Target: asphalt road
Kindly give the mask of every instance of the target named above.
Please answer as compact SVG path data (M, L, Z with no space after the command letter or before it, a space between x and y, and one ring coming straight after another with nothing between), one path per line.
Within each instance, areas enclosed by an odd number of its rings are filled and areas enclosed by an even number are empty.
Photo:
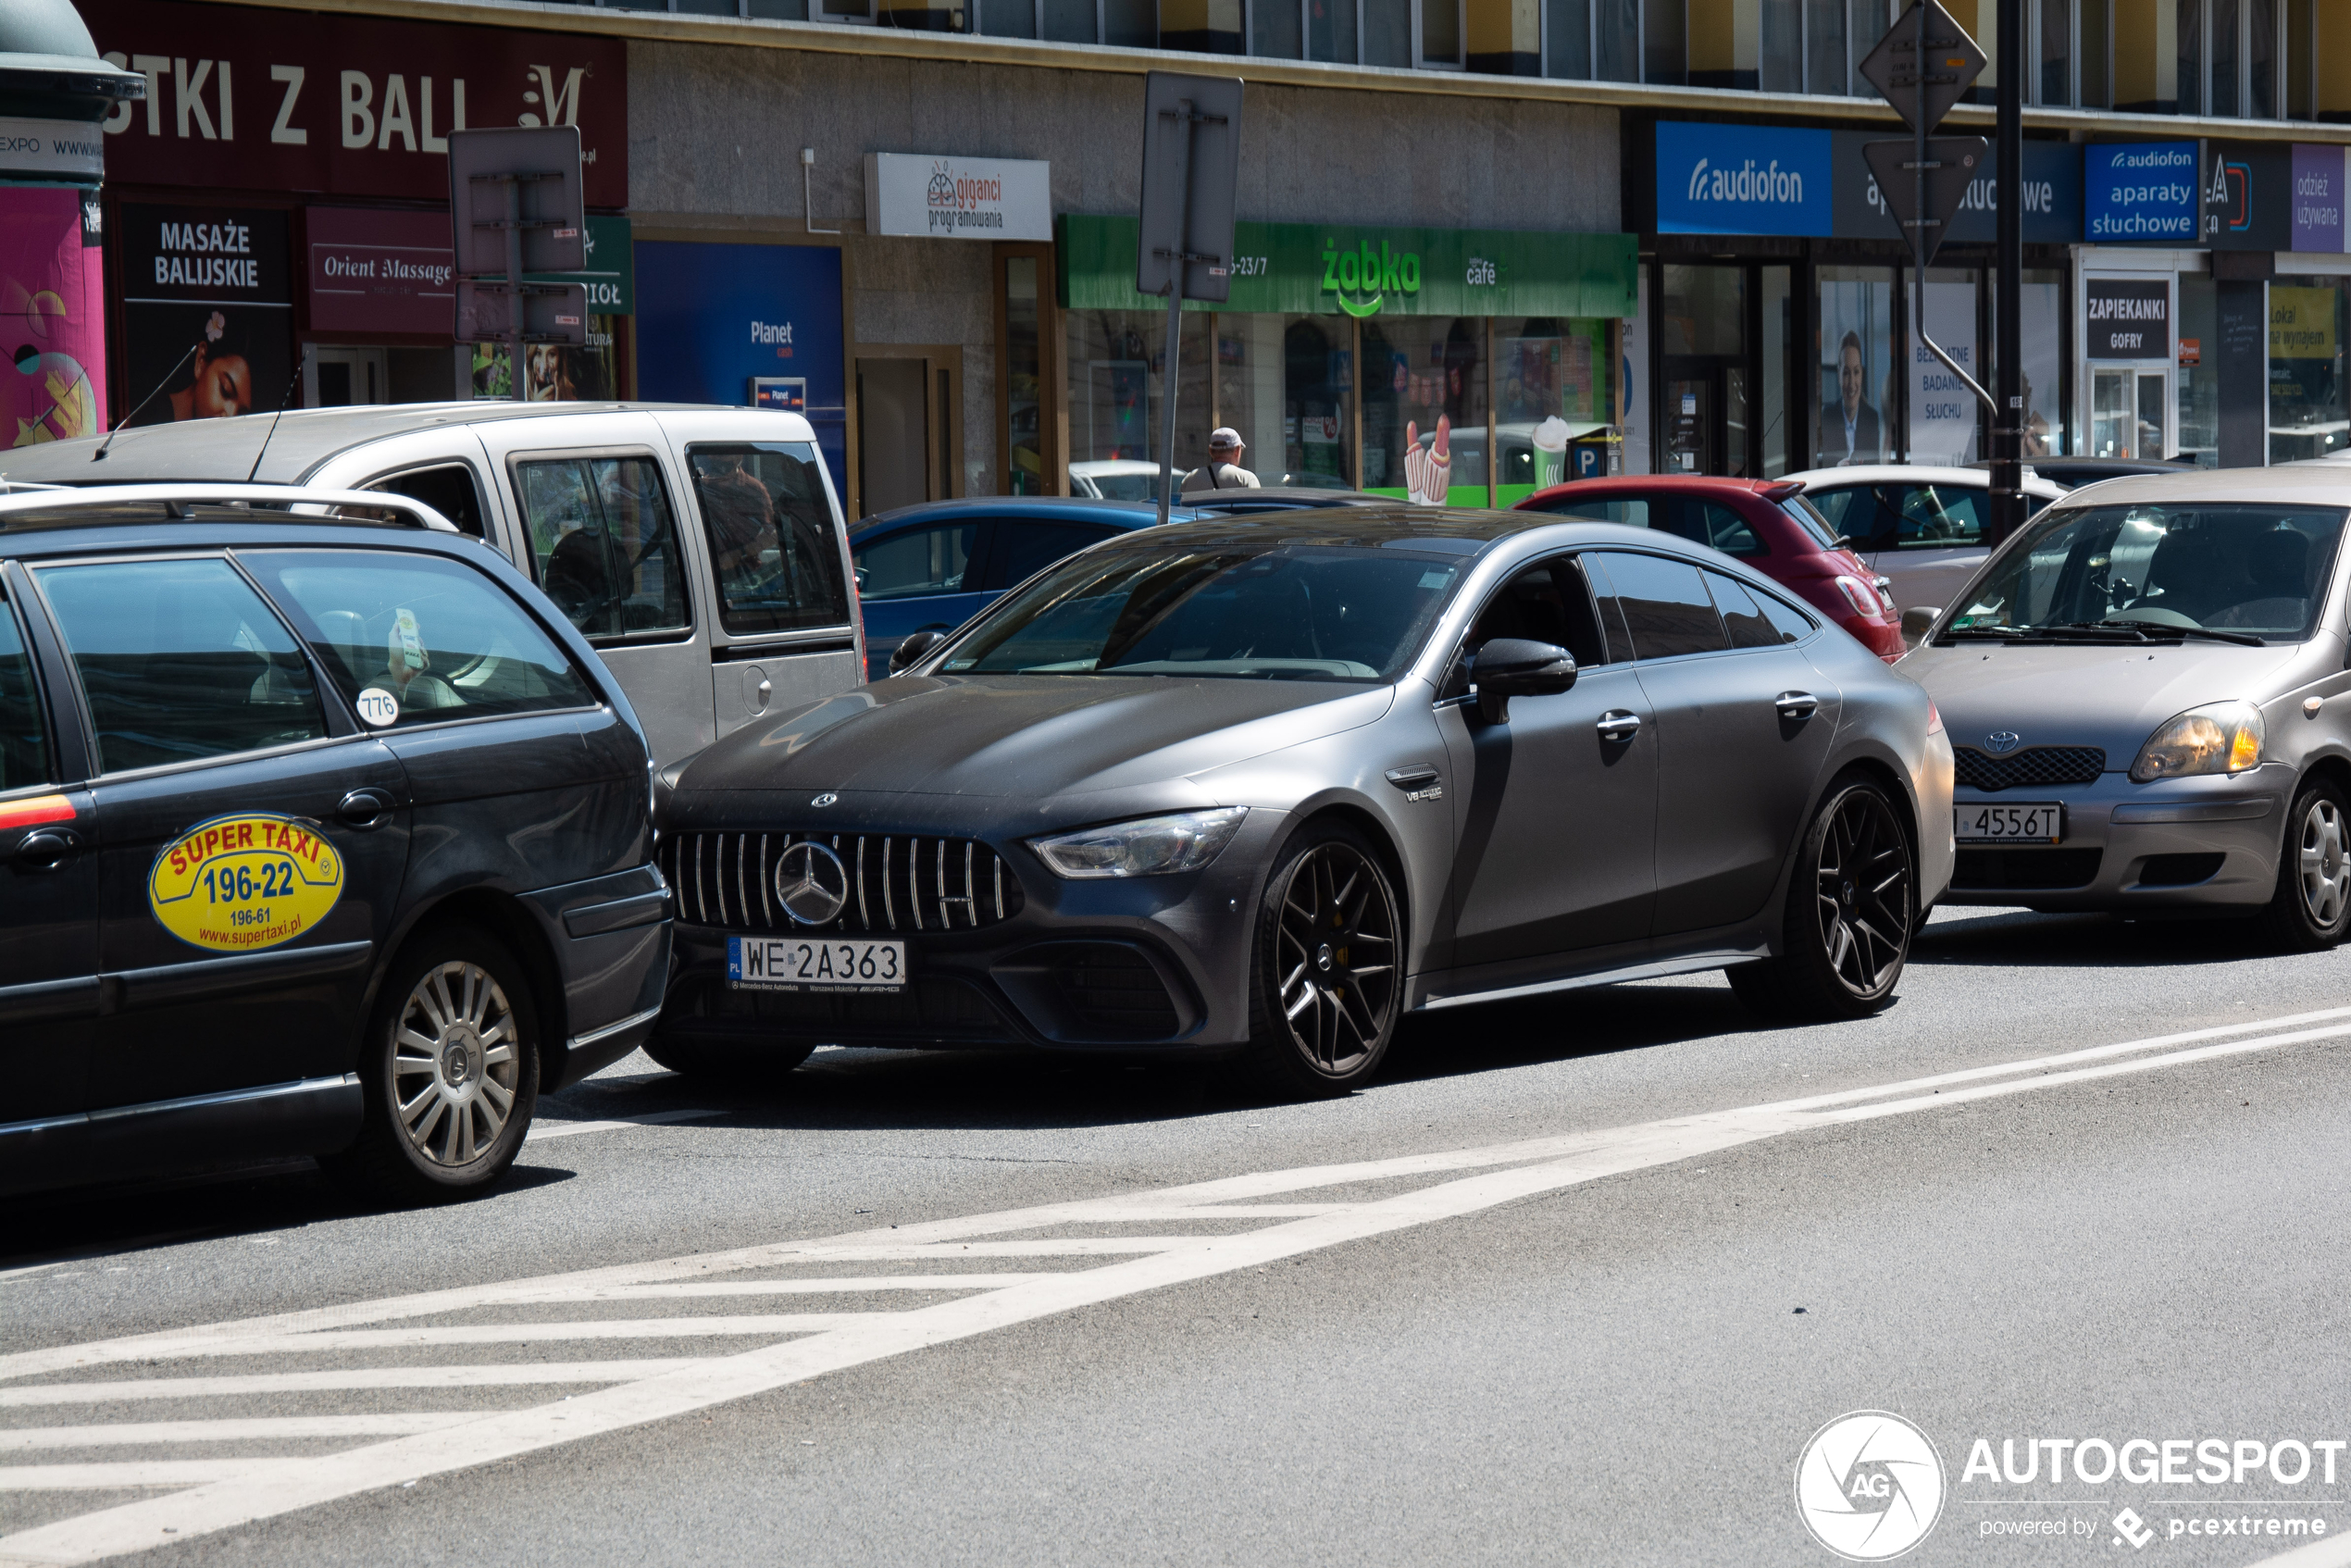
M1953 911L1937 915L1890 1011L1849 1027L1759 1029L1713 975L1442 1014L1409 1024L1384 1082L1336 1104L1249 1104L1198 1069L1030 1057L823 1052L776 1092L722 1095L633 1059L541 1106L542 1129L495 1195L434 1213L355 1213L306 1165L12 1204L0 1268L0 1560L254 1563L1834 1563L1799 1516L1797 1467L1815 1432L1851 1411L1897 1412L1933 1442L1942 1483L1823 1438L1830 1471L1892 1541L1922 1508L1935 1521L1906 1562L2253 1563L2309 1541L2351 1546L2350 954L2270 958L2247 927ZM2120 1474L2050 1481L2045 1438L2121 1450ZM2168 1476L2131 1481L2130 1440L2184 1442ZM2222 1481L2197 1480L2202 1440L2220 1439Z

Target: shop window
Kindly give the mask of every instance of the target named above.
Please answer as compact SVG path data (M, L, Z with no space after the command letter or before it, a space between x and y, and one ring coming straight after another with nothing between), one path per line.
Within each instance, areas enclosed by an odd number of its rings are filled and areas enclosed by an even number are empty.
M1882 38L1889 23L1890 10L1885 0L1847 0L1848 25L1847 76L1845 96L1873 96L1877 90L1860 74L1860 66Z
M1572 477L1568 443L1615 426L1611 322L1597 319L1506 318L1495 320L1496 506L1511 506L1536 491Z
M1475 318L1379 317L1362 323L1362 488L1426 504L1484 507L1490 504L1486 447L1487 392L1484 320Z
M1309 59L1347 64L1358 62L1357 0L1306 0L1306 40Z
M1038 255L1004 255L1001 260L1002 294L1001 433L1004 492L1018 495L1049 494L1052 490L1043 454L1045 448L1040 284L1041 262Z
M1412 0L1361 0L1362 29L1362 63L1368 66L1407 69L1414 64L1412 31Z
M2023 355L2021 368L2025 403L2023 451L2027 462L2035 457L2071 454L2074 450L2073 431L2062 384L2065 274L2058 269L2025 269L2021 278L2021 313Z
M1642 0L1594 0L1596 11L1594 33L1594 74L1597 80L1622 82L1636 82L1642 80ZM1655 12L1679 8L1651 6Z
M1645 10L1638 14L1638 39L1631 59L1639 68L1636 75L1619 78L1603 75L1606 80L1645 81L1651 84L1684 85L1688 83L1687 40L1687 10L1684 0L1646 0ZM1615 0L1629 12L1642 0Z
M1774 479L1804 466L1801 460L1791 461L1791 449L1801 450L1793 435L1788 396L1794 375L1792 346L1796 336L1792 315L1792 268L1785 266L1766 266L1758 269L1761 333L1760 376L1761 476Z
M1660 268L1663 360L1658 378L1665 395L1664 422L1668 471L1743 476L1748 471L1753 411L1747 355L1747 269L1737 266L1673 265Z
M2345 449L2346 419L2351 419L2351 396L2346 396L2346 334L2351 331L2351 280L2280 277L2270 283L2270 461L2277 463L2336 454Z
M1825 267L1817 268L1818 417L1815 428L1815 467L1891 460L1889 411L1894 405L1893 367L1894 272L1890 268Z
M2110 106L2113 100L2111 57L2113 0L2078 0L2078 49L2076 56L2079 88L2078 107L2102 108Z
M1263 483L1318 488L1354 488L1352 329L1346 316L1230 315L1216 317L1217 421L1237 430L1247 443L1242 466L1256 473Z
M1922 346L1909 355L1908 457L1913 463L1962 467L1977 458L1980 414L1977 399L1947 367ZM1980 382L1983 379L1983 361L1977 351L1977 273L1971 269L1930 268L1924 288L1924 323L1927 335Z
M1759 31L1758 90L1776 93L1800 93L1803 90L1802 32L1805 8L1804 0L1785 0L1760 7Z
M2205 112L2203 89L2206 64L2205 0L2178 0L2176 13L2176 87L2175 112L2183 115L2200 115Z
M1091 485L1154 471L1159 462L1165 361L1163 311L1073 310L1065 313L1070 493L1101 493ZM1212 428L1208 366L1210 315L1187 311L1182 319L1177 431L1174 460L1178 471L1188 471L1206 461L1206 439Z
M2277 79L2279 74L2279 44L2274 0L2257 0L2244 6L2246 30L2245 44L2247 95L2245 113L2250 118L2266 119L2278 118Z
M1846 95L1849 78L1847 53L1847 0L1804 0L1806 69L1806 91L1814 94Z
M2286 117L2306 120L2315 118L2313 66L2316 53L2315 19L2317 0L2288 0L2286 13L2286 34L2283 50L2286 80Z

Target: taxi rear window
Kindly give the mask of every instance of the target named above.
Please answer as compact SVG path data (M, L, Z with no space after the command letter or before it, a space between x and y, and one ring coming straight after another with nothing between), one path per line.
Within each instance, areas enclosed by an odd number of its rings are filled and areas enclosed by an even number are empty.
M558 646L503 589L470 566L435 556L388 552L265 550L239 555L287 611L338 688L369 726L383 728L592 705L597 697Z

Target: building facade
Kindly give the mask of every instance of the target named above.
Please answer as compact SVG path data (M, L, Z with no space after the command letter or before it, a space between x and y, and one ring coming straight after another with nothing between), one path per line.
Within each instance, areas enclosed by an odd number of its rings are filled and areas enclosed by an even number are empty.
M320 404L509 395L516 367L452 339L444 139L450 128L554 121L581 127L591 221L590 347L527 355L529 395L764 404L809 416L853 516L945 494L1142 492L1170 383L1163 304L1133 292L1144 71L1179 68L1248 79L1233 299L1187 311L1175 361L1178 465L1197 466L1216 424L1239 429L1261 477L1503 505L1579 464L1770 476L1855 457L1967 462L1984 454L1984 420L1909 328L1922 298L1929 334L1988 380L1992 202L1987 180L1924 280L1912 277L1859 149L1897 126L1855 72L1893 11L1886 0L983 0L918 6L877 0L670 0L657 6L80 0L99 50L152 89L106 120L109 408L146 420ZM2345 154L2351 120L2351 0L2034 0L2028 53L2026 374L2034 449L2263 462L2340 448L2345 428ZM219 315L206 379L170 370ZM1962 105L1947 129L1988 129L1989 109Z

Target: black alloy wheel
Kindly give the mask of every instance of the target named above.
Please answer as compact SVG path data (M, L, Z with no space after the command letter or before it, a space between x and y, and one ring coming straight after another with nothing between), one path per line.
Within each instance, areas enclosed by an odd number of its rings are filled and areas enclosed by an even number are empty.
M529 974L505 945L477 927L448 925L429 927L410 940L386 976L359 1063L364 1116L360 1136L349 1149L322 1162L332 1173L373 1198L393 1203L432 1202L468 1196L495 1181L516 1159L532 1120L538 1093L541 1040Z
M2275 894L2261 918L2273 945L2286 952L2327 951L2340 944L2351 928L2351 815L2340 788L2322 777L2307 780L2295 796L2286 820Z
M1377 1069L1393 1038L1400 996L1400 923L1395 892L1379 858L1359 834L1337 822L1310 823L1290 841L1266 887L1252 968L1252 1042L1246 1061L1264 1088L1309 1097L1342 1093L1362 1083Z
M1864 776L1849 773L1835 782L1802 841L1785 914L1782 952L1774 958L1734 966L1727 972L1735 990L1750 1007L1773 1017L1833 1020L1863 1017L1885 1006L1898 981L1918 921L1916 877L1910 840L1885 790Z

